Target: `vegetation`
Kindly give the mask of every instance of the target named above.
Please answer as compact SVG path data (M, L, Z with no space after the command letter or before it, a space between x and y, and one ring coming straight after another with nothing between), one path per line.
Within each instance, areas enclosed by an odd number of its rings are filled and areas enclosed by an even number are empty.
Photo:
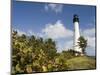
M96 65L96 62L94 58L90 58L86 56L78 56L80 57L76 57L72 59L71 59L66 62L69 66L68 70L81 70L84 69L82 70L87 69L95 69Z
M85 49L87 46L87 40L84 40L86 39L82 36L80 36L78 40L79 40L78 45L79 43L79 47L82 49L82 53L85 54L86 52L85 53Z
M63 51L60 53L57 52L56 45L55 41L54 41L50 38L44 40L43 38L35 37L34 35L30 36L27 36L24 34L20 36L18 35L17 31L13 31L12 34L12 75L24 73L28 73L45 72L62 71L72 70L77 69L94 69L95 67L95 59L89 58L86 56L82 56L84 57L78 56L77 57L73 54L75 53L74 50L70 49L65 51Z

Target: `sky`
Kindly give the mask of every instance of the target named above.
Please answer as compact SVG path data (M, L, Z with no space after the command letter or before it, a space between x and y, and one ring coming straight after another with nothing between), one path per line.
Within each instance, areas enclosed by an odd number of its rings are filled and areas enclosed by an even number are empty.
M12 4L12 28L18 31L19 35L25 34L29 36L32 35L34 35L38 37L43 37L44 39L48 38L52 38L55 42L56 40L57 47L57 51L60 52L63 50L67 50L68 49L73 48L73 41L74 37L73 36L74 34L73 15L76 14L80 17L79 18L80 34L85 37L88 41L88 45L86 49L87 54L90 55L95 55L95 40L96 40L95 36L96 20L95 22L96 7L94 6L78 5L66 4L62 4L46 3L32 2L16 1L14 0Z

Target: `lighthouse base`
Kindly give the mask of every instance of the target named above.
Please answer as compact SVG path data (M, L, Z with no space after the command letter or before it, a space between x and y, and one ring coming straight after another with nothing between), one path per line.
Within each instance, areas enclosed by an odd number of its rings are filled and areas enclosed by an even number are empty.
M75 48L74 46L75 56L84 56L84 53L83 55L82 49L77 46Z
M84 54L82 53L77 53L76 51L75 56L84 56Z

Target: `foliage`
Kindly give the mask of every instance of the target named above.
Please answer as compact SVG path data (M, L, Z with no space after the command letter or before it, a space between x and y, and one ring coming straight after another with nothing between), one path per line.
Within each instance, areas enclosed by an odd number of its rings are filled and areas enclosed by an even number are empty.
M75 58L75 51L71 49L63 51L60 53L57 52L56 47L56 42L51 39L52 38L44 39L40 37L35 37L34 35L30 36L24 35L26 34L20 35L19 36L17 31L13 31L12 34L12 75L26 73L44 72L62 71L69 70L70 63L69 65L68 62L69 64L68 60ZM84 46L83 48L85 48Z
M78 43L80 48L82 48L82 51L84 55L85 53L85 49L87 46L87 40L82 36L80 36L78 40L80 41Z

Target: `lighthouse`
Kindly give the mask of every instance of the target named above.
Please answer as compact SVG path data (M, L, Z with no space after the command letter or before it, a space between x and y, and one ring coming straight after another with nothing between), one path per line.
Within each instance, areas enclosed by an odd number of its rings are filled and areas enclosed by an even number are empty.
M73 17L74 30L74 50L79 53L81 54L82 53L82 49L80 48L78 44L78 40L80 36L79 25L79 19L78 15L75 14Z

